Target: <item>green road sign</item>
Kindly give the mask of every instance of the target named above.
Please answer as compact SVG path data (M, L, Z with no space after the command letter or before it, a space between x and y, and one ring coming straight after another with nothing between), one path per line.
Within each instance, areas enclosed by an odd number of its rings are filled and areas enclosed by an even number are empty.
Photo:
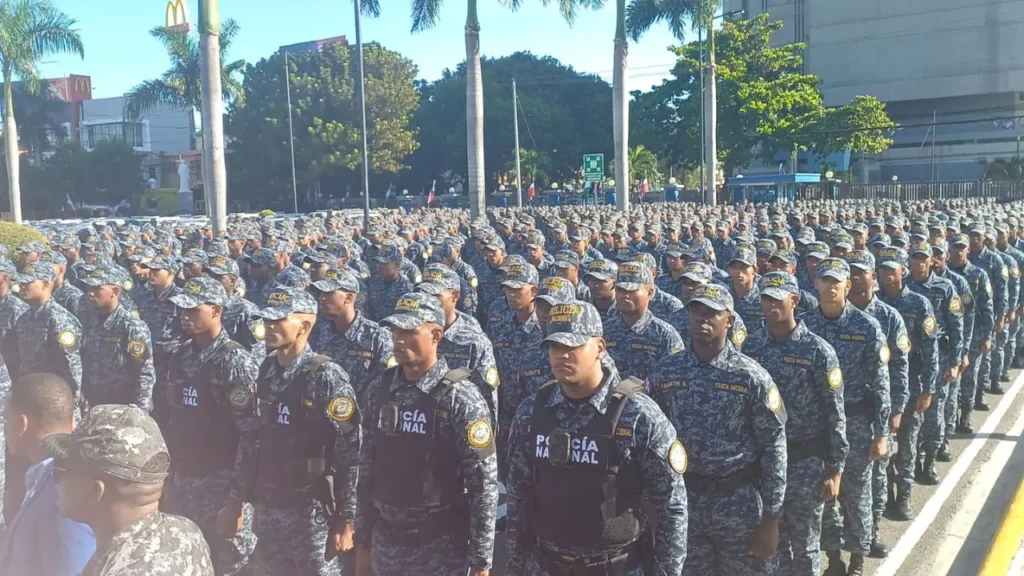
M604 167L604 154L584 154L583 173L585 182L599 182L603 181L605 176Z

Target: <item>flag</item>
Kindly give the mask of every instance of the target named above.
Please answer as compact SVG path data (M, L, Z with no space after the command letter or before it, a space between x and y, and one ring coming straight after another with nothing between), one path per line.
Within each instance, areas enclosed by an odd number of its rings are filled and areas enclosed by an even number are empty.
M649 190L649 186L647 178L645 177L642 182L639 190L639 194L642 196L646 194Z
M536 191L535 188L535 184L536 183L532 182L527 192L527 195L528 201L532 202L535 196Z
M435 194L436 180L433 180L431 188L428 194L427 205L429 206L435 199Z
M385 196L386 198L390 198L391 197L392 185L389 185L389 187L386 192Z
M66 194L66 204L74 211L75 207L69 195L70 194Z

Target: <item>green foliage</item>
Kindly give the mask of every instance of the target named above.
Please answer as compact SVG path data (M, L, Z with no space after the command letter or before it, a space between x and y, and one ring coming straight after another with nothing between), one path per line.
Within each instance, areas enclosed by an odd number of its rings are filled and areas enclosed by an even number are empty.
M520 164L524 175L522 185L527 188L533 183L540 187L544 187L551 182L549 172L551 165L550 158L546 155L532 149L520 148ZM515 161L514 156L508 163L506 173L506 181L509 186L515 187L516 179Z
M0 244L2 244L12 253L20 246L26 243L34 241L41 241L45 243L45 238L42 233L32 227L13 223L0 221Z
M631 189L638 189L646 177L651 188L660 187L662 178L659 166L659 161L653 152L641 144L630 148L628 157L630 174L628 179ZM614 178L616 173L615 161L611 161L610 166L610 176Z
M771 22L764 15L748 20L724 23L714 39L718 100L718 158L727 171L748 166L756 155L769 162L779 150L811 150L822 156L845 149L855 152L878 153L892 145L889 135L896 125L886 114L884 104L871 96L859 96L849 104L834 108L824 107L818 77L803 73L804 44L772 45L772 36L783 27L783 22ZM700 68L698 43L672 48L678 59L670 78L648 93L635 93L631 140L648 146L669 163L692 167L700 162Z
M275 216L275 212L272 210L268 209L264 209L259 212L259 216L264 217L270 217Z
M1012 182L1017 183L1024 183L1024 160L1016 156L1009 158L1001 158L997 159L985 167L985 173L987 177L995 180Z
M357 54L346 46L334 45L314 54L288 55L295 143L296 171L300 193L320 181L322 190L337 190L347 186L360 190L361 139L360 108L356 88ZM268 201L291 194L291 173L287 97L283 55L276 54L246 68L243 100L233 105L225 131L232 140L232 153L228 159L230 192L251 200L253 195ZM418 146L415 129L409 125L420 98L412 84L418 71L412 61L375 43L364 46L370 170L377 175L393 175L407 168L406 159Z

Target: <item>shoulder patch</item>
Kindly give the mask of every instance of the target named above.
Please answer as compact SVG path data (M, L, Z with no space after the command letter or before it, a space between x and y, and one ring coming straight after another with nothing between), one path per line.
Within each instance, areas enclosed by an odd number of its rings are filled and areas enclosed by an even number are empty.
M144 341L135 339L136 340L130 340L127 344L127 350L130 356L137 358L143 358L146 352L146 344Z
M336 397L329 402L327 409L327 413L330 418L337 422L342 422L347 421L351 418L355 411L355 404L352 399L345 397Z
M747 338L747 333L745 329L741 328L736 328L733 332L732 339L732 343L737 347L741 347L745 342Z
M985 287L986 291L989 296L992 296L992 291L993 293L991 282L986 279L985 283Z
M891 357L891 353L887 345L882 345L879 349L878 355L881 364L887 364Z
M264 340L266 335L265 326L262 321L257 321L252 326L252 335L258 340Z
M830 370L828 374L828 382L831 389L836 390L842 388L843 384L843 377L841 368L837 366Z
M959 296L953 296L950 301L949 306L949 311L955 315L960 315L963 311L962 302Z
M1020 278L1020 272L1018 267L1016 266L1012 266L1014 267L1010 268L1010 273L1011 277L1015 278Z
M935 333L936 329L936 322L933 316L927 316L922 323L922 327L927 335L931 335Z
M132 291L134 287L134 282L130 279L126 279L122 285L123 289L128 292Z
M490 423L485 419L479 419L470 423L467 430L467 439L469 444L476 448L486 448L492 443L493 435Z
M135 309L131 311L130 314L133 318L140 319L140 315L138 309Z
M252 394L249 389L242 387L235 387L228 394L228 400L231 406L237 409L244 409L248 407L252 400Z
M486 369L484 376L484 379L487 384L493 388L497 387L499 380L498 372L495 366L491 366Z
M688 460L685 448L679 440L676 440L672 442L667 455L667 460L671 469L678 474L683 474L686 472L688 465Z
M1001 269L1001 275L1004 279L1008 279L1009 277L1009 272L1007 266L1003 265Z
M776 385L772 384L768 391L767 400L767 405L771 411L777 413L781 411L783 404L782 398Z
M58 335L58 341L61 346L65 348L71 348L75 346L78 341L77 336L74 332L69 330L65 330Z
M395 367L399 365L398 364L397 361L393 355L389 356L386 362L386 368L390 369Z
M899 335L897 339L896 345L899 350L905 354L911 352L911 342L908 336L904 333Z
M469 284L471 288L476 289L478 286L478 281L477 277L473 277L469 279Z

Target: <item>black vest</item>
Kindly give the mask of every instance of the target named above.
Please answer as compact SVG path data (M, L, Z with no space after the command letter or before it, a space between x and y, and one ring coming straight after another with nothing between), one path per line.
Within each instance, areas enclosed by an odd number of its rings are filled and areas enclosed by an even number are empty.
M166 439L170 453L174 454L171 467L175 472L188 476L206 476L224 470L233 469L238 443L238 437L229 405L216 395L216 391L229 383L219 381L216 372L230 353L244 347L228 339L216 350L193 378L188 379L181 368L180 362L170 362L170 383L167 389L169 416Z
M577 547L607 549L628 546L640 538L641 490L639 464L623 466L625 455L616 450L614 440L619 419L629 397L643 389L643 383L634 377L620 381L613 391L606 412L594 416L582 429L570 430L558 426L555 407L546 406L557 384L549 381L537 394L531 424L531 433L523 438L525 454L532 464L533 486L533 505L529 520L531 533L537 538L561 547Z
M441 419L450 417L438 411L439 404L452 390L455 383L468 378L471 372L464 368L449 371L429 394L420 393L415 402L400 405L396 403L390 388L398 368L391 368L384 373L377 395L378 416L376 424L370 431L374 434L375 452L373 466L373 497L375 501L399 508L424 508L443 507L465 503L464 483L459 470L459 458L454 446L440 436Z

